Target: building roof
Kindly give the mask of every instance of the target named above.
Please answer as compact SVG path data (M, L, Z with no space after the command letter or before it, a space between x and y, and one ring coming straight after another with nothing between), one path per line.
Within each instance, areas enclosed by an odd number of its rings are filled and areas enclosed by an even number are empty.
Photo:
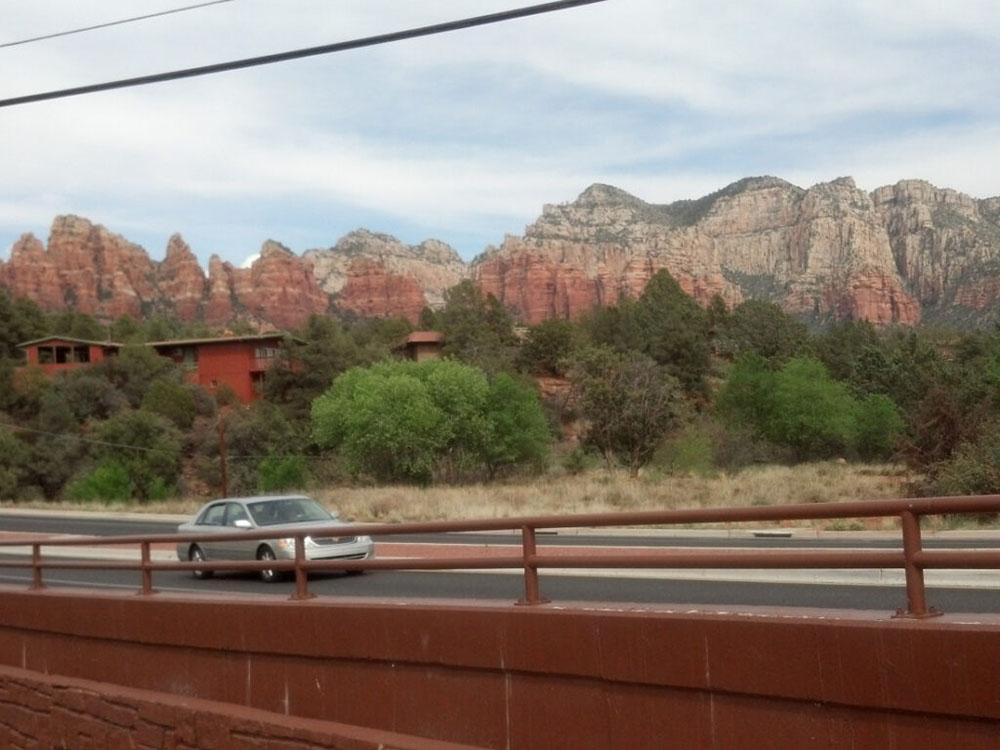
M437 343L443 343L445 338L443 333L436 331L413 331L406 339L404 344Z
M247 335L169 340L141 343L137 345L141 346L160 347L237 342L273 341L289 337L296 342L303 343L301 339L290 335L285 332L277 331L268 333ZM123 348L126 344L110 341L95 341L66 336L50 335L45 337L21 343L16 346L23 348L52 341L60 341L75 344L106 347Z
M94 346L121 348L124 345L118 342L106 341L95 341L66 336L54 335L50 335L45 337L17 344L18 348L24 348L52 341L58 341L76 344Z
M146 346L159 347L210 344L234 342L251 342L280 340L287 337L302 344L302 340L285 332L278 331L268 333L247 335L168 340L147 342Z

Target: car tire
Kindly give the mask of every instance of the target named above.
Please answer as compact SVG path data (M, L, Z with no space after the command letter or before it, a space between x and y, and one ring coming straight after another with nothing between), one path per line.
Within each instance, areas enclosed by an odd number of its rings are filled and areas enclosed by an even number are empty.
M192 562L201 562L207 560L203 552L199 546L193 545L189 551L188 560ZM213 575L213 571L209 570L194 570L192 573L194 578L200 580L205 580L211 578Z
M262 569L259 574L262 581L266 583L273 583L281 580L282 576L280 571L273 569ZM272 561L276 560L275 554L271 548L263 545L257 552L256 559L259 561Z

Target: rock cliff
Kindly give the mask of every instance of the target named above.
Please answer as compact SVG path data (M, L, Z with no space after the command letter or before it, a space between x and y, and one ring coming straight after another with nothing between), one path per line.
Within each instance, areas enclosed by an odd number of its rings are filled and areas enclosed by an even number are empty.
M316 276L324 290L333 297L338 307L363 316L401 316L415 323L423 307L443 304L443 292L467 276L466 266L454 249L438 240L427 240L416 246L406 245L393 237L360 229L343 236L332 248L306 251L305 257L313 263Z
M650 276L666 268L686 291L705 304L716 293L731 305L749 297L771 299L791 312L819 320L848 317L869 319L878 324L917 322L921 304L899 272L883 215L872 198L847 177L804 190L775 177L745 179L701 199L654 206L609 185L592 185L572 203L545 207L542 216L519 237L507 237L499 248L489 248L473 265L473 276L483 289L517 310L529 324L554 316L572 317L593 307L639 294Z
M55 218L47 245L28 233L19 239L0 268L0 285L49 309L73 308L107 318L161 311L222 326L239 317L262 326L297 327L311 314L335 308L361 316L401 316L416 322L422 307L441 305L446 290L468 276L531 324L552 317L575 317L592 308L639 295L653 274L666 268L688 293L704 304L717 294L731 306L747 298L766 298L812 321L849 318L870 320L878 324L913 324L922 318L963 323L983 322L1000 296L1000 198L977 199L914 179L866 193L847 177L803 189L772 176L743 179L705 197L661 205L648 203L612 186L595 184L570 203L545 206L541 216L519 236L509 236L466 266L452 247L432 239L411 247L388 235L358 229L328 248L308 250L300 257L275 241L267 241L250 269L237 268L213 255L206 274L180 234L170 238L163 261L152 261L140 246L74 215Z

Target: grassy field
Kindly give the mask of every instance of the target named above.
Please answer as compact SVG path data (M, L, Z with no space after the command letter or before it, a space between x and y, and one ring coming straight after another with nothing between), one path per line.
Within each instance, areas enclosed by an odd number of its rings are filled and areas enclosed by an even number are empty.
M548 474L534 479L476 485L419 487L401 486L356 487L350 486L313 490L309 492L351 520L387 522L509 517L521 515L562 514L718 507L731 507L896 498L910 495L909 487L914 477L897 465L862 465L832 462L823 462L791 466L759 466L736 473L712 476L647 474L632 480L626 474L594 470L578 475ZM118 510L189 514L204 502L204 498L190 498L139 506L110 506ZM816 521L816 527L831 530L851 530L893 528L893 520ZM928 519L927 527L975 525L973 521ZM34 503L27 507L80 509L84 506L59 503ZM109 506L90 506L95 510L107 510Z

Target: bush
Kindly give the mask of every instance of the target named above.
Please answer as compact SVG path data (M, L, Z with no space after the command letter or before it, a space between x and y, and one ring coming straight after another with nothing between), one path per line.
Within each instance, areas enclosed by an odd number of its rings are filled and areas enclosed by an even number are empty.
M544 454L550 436L536 393L504 374L490 382L481 370L454 361L436 360L422 362L384 362L369 368L353 368L336 379L330 389L313 403L314 438L320 446L338 450L353 474L367 474L383 481L430 482L435 475L455 479L483 472L493 475L500 469L539 460Z
M190 387L170 378L159 378L151 383L141 402L142 409L166 418L179 428L187 430L191 427L197 412L197 408L194 395Z
M873 395L860 401L854 397L846 385L832 379L823 364L813 358L794 358L776 371L770 369L766 361L756 354L740 358L734 365L717 401L717 411L732 424L753 428L769 441L790 448L798 459L819 458L856 453L866 458L886 457L891 451L904 425L894 403L887 396Z
M950 459L935 467L935 478L931 485L932 493L940 495L959 495L996 494L1000 493L1000 424L994 423L984 431L978 441L962 443Z
M99 452L103 460L118 462L125 468L133 484L133 495L142 500L159 499L168 494L180 471L181 445L181 435L174 425L162 417L139 410L123 412L96 426L95 437L105 443Z
M106 503L119 502L124 502L131 499L135 489L127 468L119 462L114 460L107 460L82 477L70 483L67 488L66 493L69 498L78 502L92 502L97 501Z
M258 467L258 490L263 493L284 491L292 489L301 489L306 487L308 480L308 474L305 456L295 455L297 456L270 456L262 461Z

